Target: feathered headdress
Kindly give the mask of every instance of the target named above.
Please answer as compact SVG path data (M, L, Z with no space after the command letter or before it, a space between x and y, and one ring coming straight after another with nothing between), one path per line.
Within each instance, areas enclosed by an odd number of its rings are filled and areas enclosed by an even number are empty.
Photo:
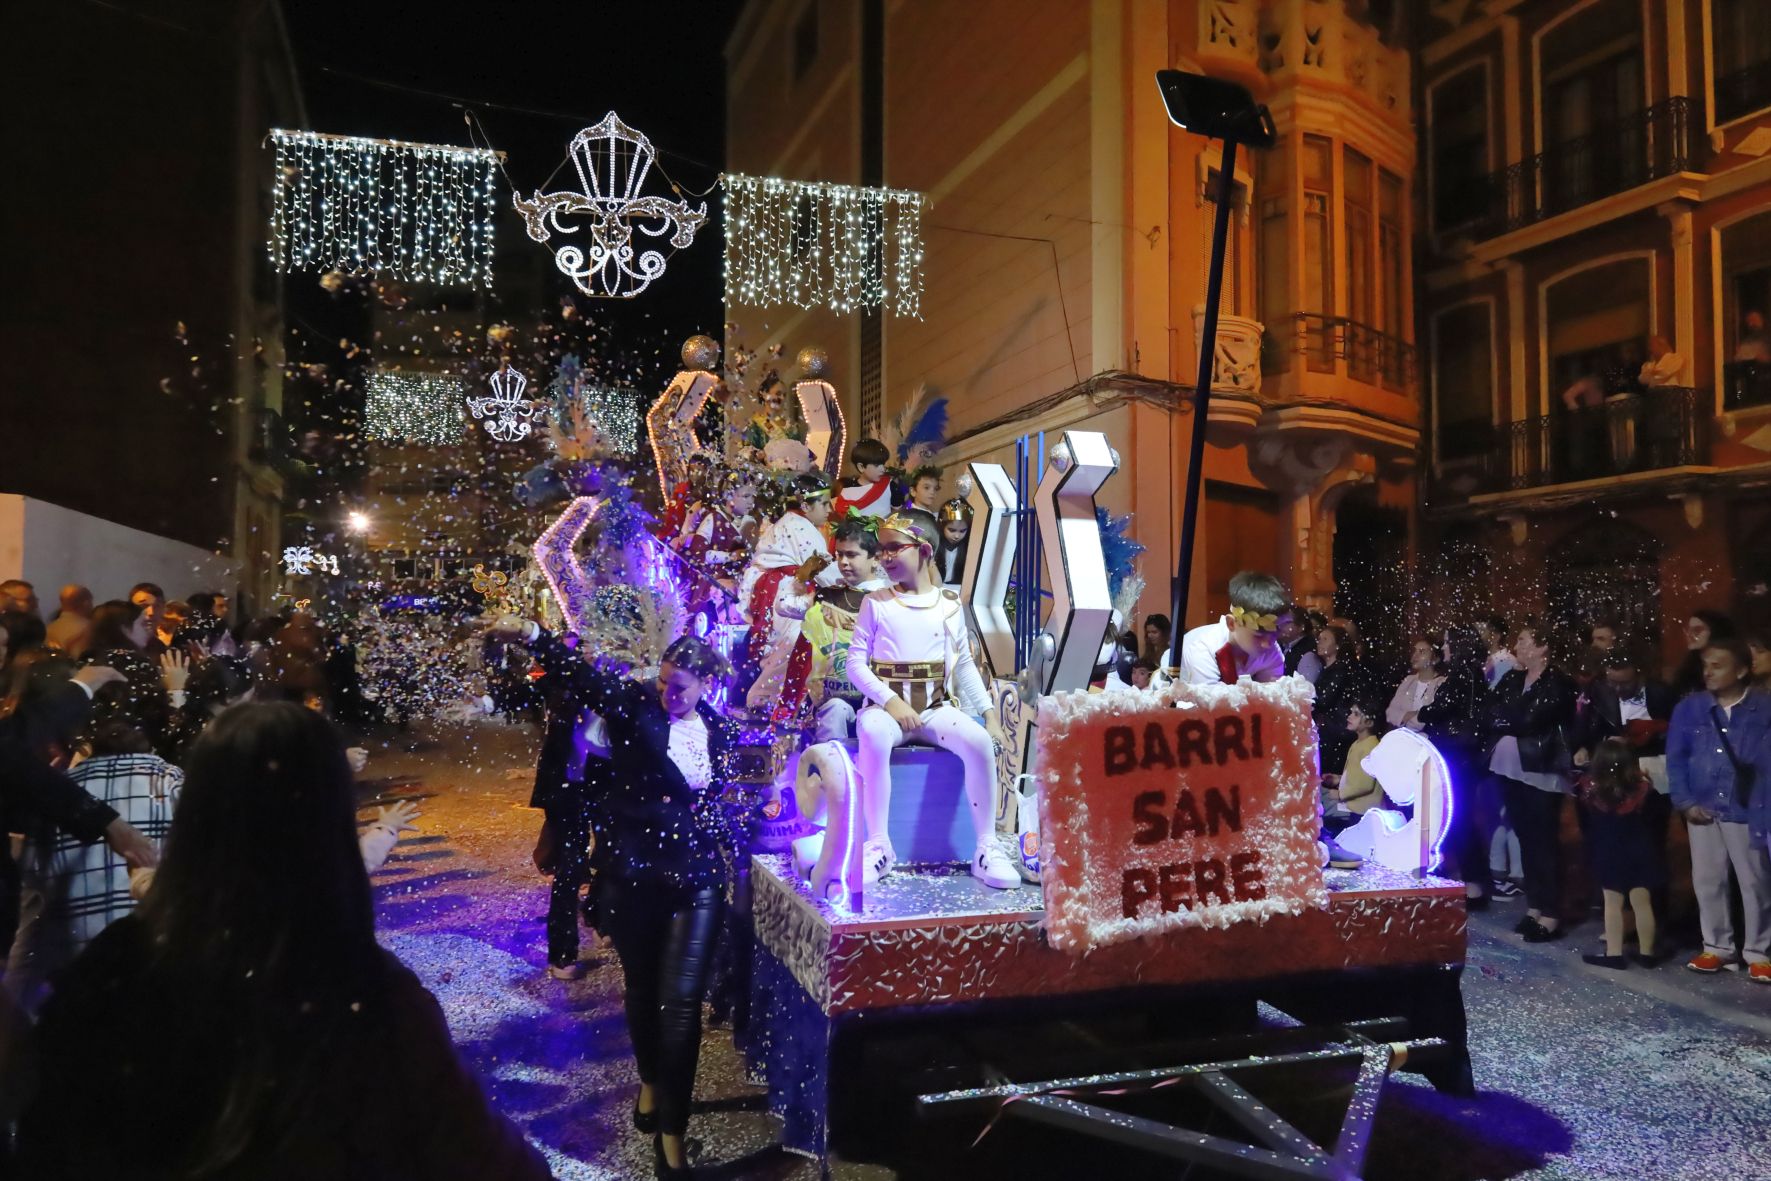
M908 470L929 460L944 447L948 418L948 400L942 396L932 396L929 387L925 383L918 386L910 401L881 431L880 438L891 453L899 469Z

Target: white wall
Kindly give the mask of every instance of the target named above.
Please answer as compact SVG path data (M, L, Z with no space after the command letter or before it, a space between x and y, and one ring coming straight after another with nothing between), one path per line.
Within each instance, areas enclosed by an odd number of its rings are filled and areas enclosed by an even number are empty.
M174 600L199 590L214 590L234 595L238 562L190 545L20 495L0 493L0 581L21 577L35 586L45 620L54 616L60 586L72 582L90 587L96 601L126 597L131 586L144 580L159 583Z

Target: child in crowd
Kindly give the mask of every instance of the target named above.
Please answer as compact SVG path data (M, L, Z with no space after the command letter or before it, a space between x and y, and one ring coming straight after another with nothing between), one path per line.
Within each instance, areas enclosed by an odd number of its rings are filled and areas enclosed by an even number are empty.
M1629 964L1623 953L1625 897L1635 918L1638 948L1634 960L1649 968L1661 962L1655 952L1657 925L1652 896L1665 883L1665 870L1657 838L1646 813L1654 789L1629 742L1620 736L1601 740L1578 784L1586 842L1595 875L1603 893L1605 953L1582 954L1584 962L1621 970Z
M944 473L939 467L925 465L914 469L909 479L909 507L913 507L933 515L938 515L941 508L941 489Z
M962 582L969 541L971 510L965 500L955 497L942 505L938 515L941 528L941 540L937 550L937 561L943 585L957 587Z
M1188 631L1183 638L1181 650L1181 677L1185 682L1234 684L1243 675L1261 683L1278 679L1284 672L1284 654L1277 642L1279 621L1289 607L1286 589L1277 577L1245 570L1233 576L1228 587L1230 604L1228 613L1216 621Z
M1362 759L1377 748L1380 740L1378 710L1373 702L1359 700L1350 706L1347 717L1348 726L1354 737L1340 773L1322 775L1324 804L1329 806L1327 821L1329 829L1337 831L1385 800L1380 783L1363 768Z
M867 595L891 585L880 573L878 559L878 519L853 512L834 529L833 548L837 568L843 579L842 587L819 591L803 622L803 635L811 650L811 668L805 687L806 697L815 704L816 742L847 741L864 700L847 673L848 650L858 612Z
M933 558L940 531L932 514L908 508L887 518L879 528L879 554L891 587L868 595L861 605L848 653L847 672L868 703L859 716L857 768L860 777L865 828L863 867L869 881L889 873L897 860L887 828L891 796L890 757L893 749L913 737L958 754L964 767L964 787L977 842L971 874L995 889L1019 886L1021 875L995 836L996 751L1005 745L995 708L973 660L969 633L957 595L938 586ZM983 728L953 703L956 696L967 712L983 716Z
M749 628L747 654L758 672L747 693L746 705L754 711L773 709L779 702L801 626L806 595L812 584L829 587L839 584L841 575L830 563L830 549L822 531L831 514L831 490L820 475L797 476L786 510L758 541L740 589L740 602L744 604Z
M875 438L862 438L851 448L850 459L856 471L856 483L839 490L836 495L836 507L838 516L846 516L847 510L882 519L892 511L892 479L888 470L890 454L884 443Z

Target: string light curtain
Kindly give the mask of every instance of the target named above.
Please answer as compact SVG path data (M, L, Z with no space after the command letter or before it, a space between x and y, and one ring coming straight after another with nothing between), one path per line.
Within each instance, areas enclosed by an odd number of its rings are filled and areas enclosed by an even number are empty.
M639 393L631 388L586 386L579 391L579 399L587 420L593 423L615 453L626 456L634 455L639 443L641 415Z
M358 275L381 274L405 280L491 289L493 278L493 180L499 157L492 150L368 139L302 131L272 130L275 164L270 235L267 246L272 264L279 272L312 271Z
M861 309L877 309L899 316L920 318L923 275L922 212L927 199L912 191L755 177L727 173L721 178L725 193L727 302L753 307L792 306L804 309L823 305L843 315Z
M369 375L366 382L365 433L372 440L439 446L456 442L462 437L464 426L463 409L466 386L465 380L457 376L391 371L377 371Z

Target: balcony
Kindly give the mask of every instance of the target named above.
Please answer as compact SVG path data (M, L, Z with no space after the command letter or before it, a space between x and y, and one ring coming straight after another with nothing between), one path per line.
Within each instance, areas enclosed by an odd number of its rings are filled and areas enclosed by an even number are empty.
M1764 61L1716 78L1715 86L1715 121L1719 126L1771 106L1771 61Z
M1684 171L1693 165L1693 126L1699 110L1689 97L1672 97L1584 136L1564 141L1487 178L1487 213L1474 224L1477 238L1489 238L1514 231L1657 179Z
M1487 427L1489 445L1476 455L1481 473L1473 491L1484 493L1514 492L1705 464L1709 457L1707 429L1713 408L1709 391L1685 387L1659 387L1636 394L1616 394L1600 406ZM1476 423L1445 428L1440 438L1442 463L1477 450L1464 444L1483 437Z
M1301 356L1307 372L1335 373L1338 363L1345 361L1349 378L1366 384L1379 385L1395 393L1409 394L1416 388L1416 348L1400 338L1352 319L1313 313L1294 313L1288 340L1271 333L1267 339L1267 364L1275 373L1288 370L1292 353Z
M1724 364L1724 409L1729 412L1756 407L1771 406L1771 362L1736 361Z

